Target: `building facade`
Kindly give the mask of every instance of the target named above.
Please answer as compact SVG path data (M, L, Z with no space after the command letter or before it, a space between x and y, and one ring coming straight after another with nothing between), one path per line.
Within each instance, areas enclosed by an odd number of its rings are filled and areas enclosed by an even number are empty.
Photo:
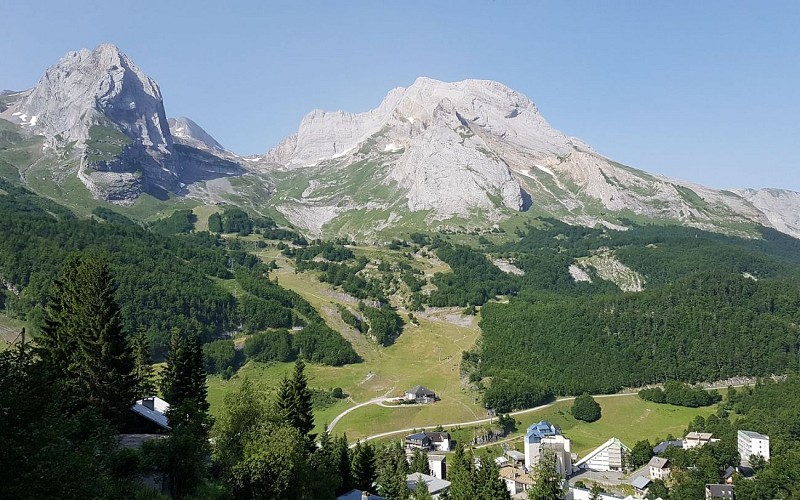
M749 464L750 457L754 455L762 457L765 461L770 461L770 451L769 436L764 435L756 432L751 431L739 430L737 434L738 449L742 462Z

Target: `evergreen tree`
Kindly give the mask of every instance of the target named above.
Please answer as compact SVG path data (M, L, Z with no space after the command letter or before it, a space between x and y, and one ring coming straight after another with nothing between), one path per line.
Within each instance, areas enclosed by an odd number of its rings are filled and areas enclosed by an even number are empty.
M510 500L510 494L504 482L500 477L497 465L491 458L487 457L481 462L481 466L476 472L476 487L479 498L489 500Z
M528 491L528 500L560 500L565 498L565 494L563 486L563 479L557 471L557 464L555 454L548 450L544 454L538 464L534 466L532 474L534 478L534 482L532 486Z
M375 451L372 445L368 442L358 442L352 451L351 466L353 487L365 491L371 491L377 478L375 456Z
M209 232L214 233L222 233L223 229L222 222L222 216L218 213L214 213L209 216L208 221L208 228Z
M302 359L298 358L295 363L294 371L292 379L284 378L281 382L278 393L277 404L278 412L287 424L299 430L301 434L313 441L314 437L311 433L314 426L313 410L310 392L304 372L305 365Z
M402 500L406 500L409 496L409 491L407 486L408 464L404 450L399 442L393 442L382 449L378 461L377 488L379 494L387 498Z
M464 449L464 445L458 442L453 458L452 464L448 469L448 477L451 482L451 486L449 491L451 500L471 500L477 498L474 462L472 452Z
M338 457L336 444L327 431L327 425L325 429L320 435L316 448L311 455L310 460L311 469L315 472L310 482L310 486L312 497L316 499L325 499L334 500L336 496L335 492L339 490L342 484L342 479L339 475L338 464Z
M72 255L67 259L60 277L56 280L47 308L45 323L37 340L40 346L39 355L55 376L63 382L77 405L93 408L108 418L118 422L126 415L134 400L133 359L123 331L120 310L115 298L115 289L108 261L103 257L95 255Z
M431 500L433 499L426 482L422 478L418 478L415 484L415 487L413 495L413 500Z
M420 450L416 448L413 453L409 470L412 472L417 472L430 475L430 468L428 460L427 455Z
M170 348L166 361L166 366L162 374L162 393L166 401L173 407L179 407L188 402L202 413L207 413L208 408L206 378L201 340L198 333L184 334L181 330L174 328L171 333Z
M338 470L338 474L342 481L340 488L337 490L337 494L345 493L353 489L353 478L352 474L349 448L346 434L344 434L335 439L335 448Z
M134 367L133 373L135 391L134 396L137 399L155 395L155 377L152 365L150 363L150 345L145 330L140 327L133 339L132 346Z

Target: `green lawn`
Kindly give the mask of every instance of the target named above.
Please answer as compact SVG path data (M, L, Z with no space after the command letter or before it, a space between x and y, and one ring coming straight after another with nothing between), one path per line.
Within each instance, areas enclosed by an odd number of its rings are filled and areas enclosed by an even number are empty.
M387 348L380 347L347 325L341 320L336 304L350 304L346 297L306 272L297 274L285 258L271 250L260 255L266 261L275 259L280 267L273 274L281 285L299 293L315 307L330 326L341 332L352 344L364 362L342 367L307 365L307 373L310 387L327 388L340 387L352 398L316 414L317 430L349 406L378 397L402 395L405 389L418 385L423 385L435 391L442 399L439 403L412 408L399 408L393 409L371 406L357 410L342 419L333 431L336 433L346 432L349 438L358 438L380 431L419 425L434 426L439 423L470 420L483 417L483 409L475 403L475 395L467 390L459 375L461 352L472 347L479 334L474 317L470 326L454 325L447 314L459 314L451 310L419 319L420 327L408 324L395 344ZM217 377L209 377L209 399L213 413L217 413L223 403L225 394L237 388L245 376L268 387L276 387L280 379L291 371L292 363L248 363L232 380L224 381Z

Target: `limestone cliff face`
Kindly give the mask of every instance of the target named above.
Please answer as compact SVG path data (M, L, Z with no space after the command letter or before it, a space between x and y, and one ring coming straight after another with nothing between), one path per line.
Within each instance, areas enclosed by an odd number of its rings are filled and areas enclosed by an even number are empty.
M196 148L222 153L228 151L221 144L196 123L190 119L185 117L180 117L176 118L171 118L168 120L170 132L174 140Z
M175 191L179 189L180 168L173 160L172 141L159 88L156 82L143 73L129 58L113 45L104 44L91 51L85 49L67 54L55 65L48 69L36 86L27 92L11 107L2 113L4 117L35 133L45 136L49 147L56 148L73 144L81 155L81 178L97 196L121 203L131 202L143 190L160 190Z
M430 211L426 221L469 216L478 209L496 220L511 211L533 209L571 223L620 227L620 218L633 214L665 222L678 222L700 228L733 232L743 224L762 223L793 235L800 235L800 220L796 220L799 195L773 192L723 191L656 175L618 164L594 152L588 145L551 127L527 97L499 83L480 79L449 83L420 77L410 87L392 89L376 109L363 113L313 111L302 120L299 131L268 152L258 163L265 171L275 168L312 181L302 193L285 195L274 202L295 223L318 234L324 224L353 210L382 210L390 213L386 223L394 223L402 217L392 196L402 197L407 211ZM343 181L356 164L364 180L357 186ZM366 199L355 200L353 192L367 191ZM386 190L362 188L366 184L386 186ZM363 166L371 168L373 175L363 176ZM348 186L346 190L335 191L336 185Z

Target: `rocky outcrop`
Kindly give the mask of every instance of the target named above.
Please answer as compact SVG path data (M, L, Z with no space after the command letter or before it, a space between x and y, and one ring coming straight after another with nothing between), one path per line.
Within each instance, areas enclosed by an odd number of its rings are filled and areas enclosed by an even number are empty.
M164 110L161 93L156 82L143 73L129 58L113 45L104 44L91 51L70 52L48 70L35 87L28 91L3 113L3 117L46 137L48 146L53 148L73 144L80 153L82 171L104 172L102 183L85 181L97 176L86 174L81 177L95 195L113 201L130 201L129 196L140 191L160 190L177 191L180 187L180 166L173 161L172 140Z
M449 83L420 77L410 87L393 89L376 109L363 113L313 111L302 120L298 132L267 153L259 163L265 171L277 167L311 180L301 193L276 199L277 208L303 228L303 220L294 220L291 214L306 214L310 209L336 218L362 209L369 202L397 219L395 195L401 195L408 211L430 211L426 220L473 217L477 210L495 221L511 211L532 209L571 223L619 228L629 213L660 221L676 222L704 229L754 235L744 227L762 223L793 235L798 235L797 194L776 191L740 192L722 191L641 171L614 162L594 152L589 146L552 128L527 97L499 83L480 79ZM357 169L361 185L345 181ZM356 199L355 192L367 192L367 198ZM332 186L348 185L337 193ZM367 167L372 168L372 175L364 175Z
M174 141L199 149L209 150L214 152L221 153L228 151L200 126L189 118L182 117L170 118L168 121L170 131Z

